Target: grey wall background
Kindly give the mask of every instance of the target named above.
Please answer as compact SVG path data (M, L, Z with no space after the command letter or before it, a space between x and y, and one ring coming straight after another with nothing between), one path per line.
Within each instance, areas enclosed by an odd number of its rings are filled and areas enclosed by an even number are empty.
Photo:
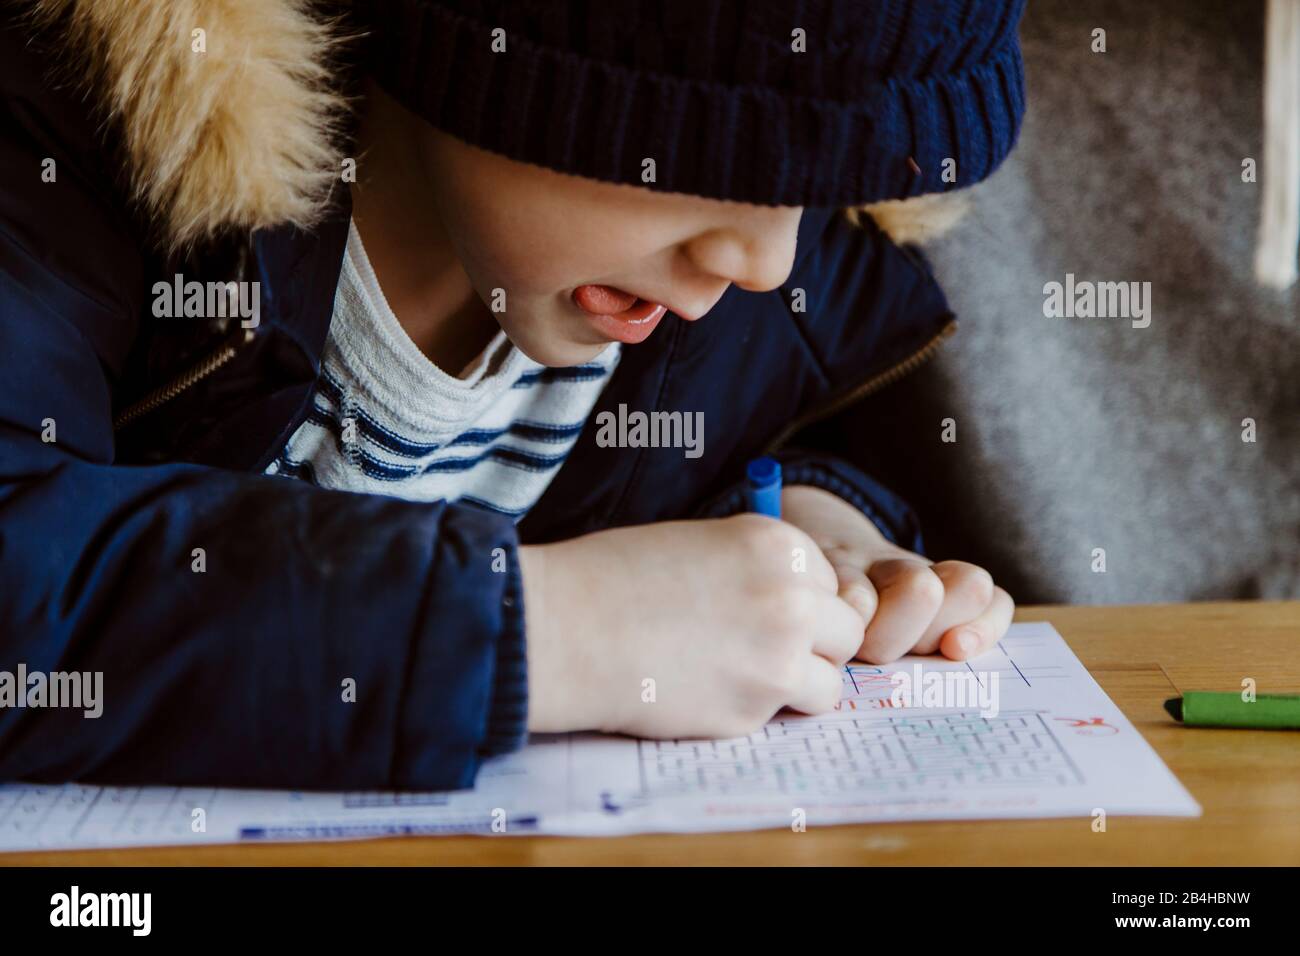
M972 192L976 208L953 232L925 248L961 322L933 363L859 407L883 477L919 507L932 557L981 561L1022 602L1105 603L1300 596L1300 293L1263 291L1251 275L1260 186L1241 182L1242 158L1262 159L1263 8L1261 2L1038 2L1031 3L1021 31L1028 78L1028 112L1018 148L996 175ZM1044 318L1042 286L1069 273L1081 280L1152 282L1152 322L1140 330L1125 320ZM957 443L939 442L944 417L957 419ZM1091 31L1107 30L1107 53L1091 53ZM1257 421L1258 442L1243 443L1241 421ZM1092 550L1105 548L1107 572L1092 572Z

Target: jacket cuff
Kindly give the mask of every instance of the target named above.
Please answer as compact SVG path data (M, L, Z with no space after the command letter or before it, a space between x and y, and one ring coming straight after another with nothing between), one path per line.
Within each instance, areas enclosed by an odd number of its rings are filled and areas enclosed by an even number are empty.
M806 485L816 487L836 495L864 514L890 543L917 553L924 553L919 522L909 506L896 494L852 465L836 457L788 448L774 455L782 466L783 486ZM722 517L745 512L744 483L740 482L730 487L707 503L696 513L696 517Z
M393 764L392 786L397 789L451 789L472 787L482 757L522 745L527 735L527 677L517 533L511 520L478 509L453 505L444 508L437 532L431 572L424 585L423 622L414 638L399 724L402 729Z
M527 742L528 688L522 579L518 559L517 548L511 548L507 555L508 570L505 593L502 598L502 632L497 642L486 732L478 753L484 757L519 749Z

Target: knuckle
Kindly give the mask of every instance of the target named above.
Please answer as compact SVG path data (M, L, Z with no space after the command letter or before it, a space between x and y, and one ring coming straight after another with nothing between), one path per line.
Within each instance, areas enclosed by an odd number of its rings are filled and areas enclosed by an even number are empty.
M750 515L741 516L742 542L747 551L754 557L764 557L782 553L795 545L791 543L793 539L791 527L783 523Z
M868 620L873 617L878 605L878 598L873 588L869 587L858 580L847 584L843 590L843 599Z
M815 611L815 598L807 589L800 587L779 588L770 595L762 614L769 634L781 647L796 641L806 635Z
M800 689L803 678L803 654L786 652L776 658L768 675L768 690L777 706L786 704Z
M746 697L763 706L779 706L788 692L791 678L790 655L780 643L769 645L762 653L751 654L748 659L749 665L743 678Z
M978 604L986 606L993 600L993 576L977 564L964 561L946 561L931 568L942 582L948 594L956 594Z
M950 587L968 598L973 602L978 603L983 606L987 606L993 599L995 588L992 576L983 568L973 565L963 563L952 579Z
M944 583L937 574L928 568L917 568L903 575L895 585L897 593L905 599L937 608L942 604L945 594Z
M852 650L856 650L865 637L866 624L860 615L853 613L835 614L834 620L830 620L819 626L824 628L829 638L838 645L843 644L846 650L852 644Z

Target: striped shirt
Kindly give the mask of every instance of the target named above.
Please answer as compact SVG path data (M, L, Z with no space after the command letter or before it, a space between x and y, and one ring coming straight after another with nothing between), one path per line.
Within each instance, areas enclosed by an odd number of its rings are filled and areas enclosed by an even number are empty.
M354 224L349 232L320 379L307 419L300 425L266 473L307 480L324 487L427 501L463 501L519 520L541 496L567 456L621 354L616 342L583 365L551 369L530 360L500 331L462 377L451 376L434 365L408 337L385 300Z

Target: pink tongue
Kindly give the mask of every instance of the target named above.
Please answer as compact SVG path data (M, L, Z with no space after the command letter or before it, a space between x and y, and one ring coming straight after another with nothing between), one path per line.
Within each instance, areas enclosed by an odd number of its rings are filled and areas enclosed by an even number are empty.
M589 313L607 315L620 313L632 307L637 300L636 296L618 289L603 285L589 285L578 286L573 293L573 298L577 305Z

